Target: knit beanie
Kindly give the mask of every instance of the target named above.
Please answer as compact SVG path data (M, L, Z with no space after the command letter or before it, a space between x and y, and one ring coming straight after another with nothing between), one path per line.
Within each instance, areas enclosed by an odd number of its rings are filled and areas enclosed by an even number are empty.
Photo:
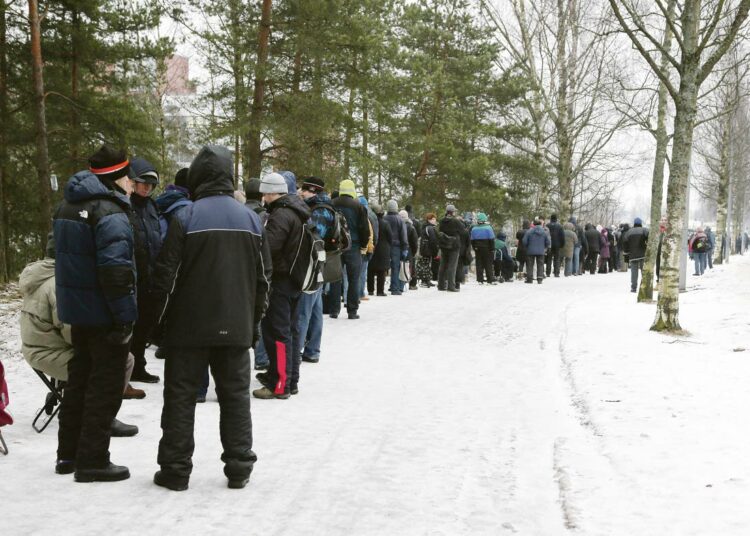
M456 212L456 207L452 204L448 204L446 207L446 213L450 213L452 214Z
M323 179L313 176L308 177L303 177L302 182L301 188L308 191L316 193L325 190L325 184Z
M288 194L288 188L287 183L284 177L278 173L273 172L265 175L261 180L259 189L261 194L270 194L274 193L283 194Z
M339 189L339 195L346 195L355 198L356 196L356 191L354 183L352 180L347 179L340 182Z
M398 213L402 220L405 221L409 220L409 215L407 211L406 210L402 210Z
M287 193L292 194L296 194L297 190L296 177L294 173L290 171L281 171L280 174L284 179L287 185Z
M477 222L483 224L483 223L487 223L488 219L487 215L485 213L481 213L481 211L477 216Z
M642 225L642 219L640 217L636 217L634 220L634 225Z
M392 199L387 202L386 207L387 211L390 212L398 212L398 205L396 201Z
M125 150L121 149L115 149L104 144L100 149L89 158L89 170L98 177L101 182L110 189L121 189L116 186L115 181L128 175L130 171L130 164Z

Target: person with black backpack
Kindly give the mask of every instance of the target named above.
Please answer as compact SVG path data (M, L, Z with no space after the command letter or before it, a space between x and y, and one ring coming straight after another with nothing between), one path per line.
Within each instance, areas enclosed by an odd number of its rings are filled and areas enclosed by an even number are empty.
M295 347L295 341L299 341L298 327L300 298L302 293L302 285L292 272L303 260L298 257L302 248L306 224L311 215L311 209L296 195L290 194L288 185L283 176L277 173L269 173L261 179L260 191L269 213L265 228L266 238L270 249L273 269L270 297L267 312L261 323L265 347L269 357L269 368L267 372L256 375L264 387L253 391L253 397L264 399L288 399L291 394L296 394L298 387L291 379L298 376L299 364L296 357L300 350Z
M346 269L346 274L348 285L345 301L349 319L359 319L358 311L360 296L360 274L362 267L362 253L361 248L366 248L370 237L370 228L367 210L358 202L354 182L348 179L341 181L339 187L339 196L333 200L333 205L336 210L344 215L351 236L351 248L343 252L342 261ZM340 312L341 304L341 296L343 284L339 282L331 284L332 306L330 316L335 319Z
M347 246L348 240L346 222L342 215L336 212L331 203L330 199L324 190L325 184L323 180L317 177L304 177L300 188L299 195L311 210L311 222L315 227L317 232L324 242L326 253L326 268L331 263L338 262L338 280L340 280L340 259L341 251ZM323 305L322 300L323 286L310 293L303 293L300 300L300 310L298 324L299 341L294 345L300 351L295 357L306 362L315 363L319 362L323 323ZM292 378L292 384L298 384L299 377ZM343 218L343 226L339 222Z

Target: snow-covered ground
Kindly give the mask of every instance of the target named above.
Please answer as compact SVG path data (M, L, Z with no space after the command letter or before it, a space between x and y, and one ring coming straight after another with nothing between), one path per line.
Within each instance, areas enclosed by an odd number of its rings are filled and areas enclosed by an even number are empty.
M0 306L0 350L7 372L15 425L2 429L12 453L0 459L0 534L191 534L418 535L497 534L550 535L745 535L750 529L750 465L747 412L750 407L750 258L732 257L732 263L692 280L681 300L681 322L691 336L671 337L648 332L655 306L636 303L626 273L546 280L543 285L505 284L489 288L468 284L456 295L422 289L399 297L375 298L361 305L361 321L326 320L321 363L303 364L300 394L287 401L253 401L255 447L259 460L246 490L227 490L220 457L216 395L197 408L195 467L188 492L174 493L154 486L162 385L146 385L147 399L123 402L120 419L141 426L138 437L112 440L112 460L131 467L131 480L108 484L78 484L54 473L57 423L39 436L30 427L33 414L43 401L45 389L19 355L13 302ZM162 362L150 358L150 370L162 374Z

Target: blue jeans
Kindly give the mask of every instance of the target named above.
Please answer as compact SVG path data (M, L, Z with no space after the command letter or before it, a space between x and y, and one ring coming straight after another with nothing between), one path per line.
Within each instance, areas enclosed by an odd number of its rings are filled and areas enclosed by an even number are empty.
M703 275L707 263L706 256L706 252L694 252L693 254L695 266L695 273L699 275Z
M391 245L390 254L391 252L390 267L391 272L390 277L390 285L389 289L391 293L395 292L399 293L403 292L404 283L400 279L401 247Z
M572 261L572 270L573 274L578 274L580 271L580 252L583 246L577 245L573 247L574 249Z
M298 331L300 339L294 346L300 349L301 355L305 357L316 359L320 358L320 350L323 326L322 297L323 290L322 288L311 294L304 293L300 299L299 310Z
M346 300L346 308L349 313L356 313L359 306L359 284L362 261L362 256L358 246L355 242L349 250L342 253L342 262L345 269L344 281L346 282L346 288L345 292ZM331 284L330 293L331 314L339 315L341 304L342 289L344 286L342 282L336 282Z
M368 269L369 262L372 254L366 254L362 256L362 265L360 277L360 297L362 298L367 295L366 286L367 277Z
M644 260L642 259L640 260L630 261L631 281L631 291L635 292L637 289L639 273L643 268L644 264Z
M261 336L256 345L254 352L254 363L256 367L261 366L267 366L269 363L269 358L264 346L263 336Z

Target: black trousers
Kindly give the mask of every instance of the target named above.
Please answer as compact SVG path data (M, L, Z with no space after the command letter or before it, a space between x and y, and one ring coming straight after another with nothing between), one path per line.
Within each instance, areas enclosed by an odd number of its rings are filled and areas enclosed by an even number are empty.
M548 278L552 272L553 267L554 269L554 276L558 277L560 273L561 261L561 255L559 249L550 249L547 254L545 260L545 273Z
M536 265L536 276L537 280L541 282L544 278L544 255L528 255L526 265L527 263L527 274L526 281L533 281L534 277L534 268Z
M225 465L224 472L229 479L243 479L249 476L257 459L252 449L252 426L250 410L250 356L247 348L234 347L186 348L172 347L165 361L164 402L161 420L162 436L159 447L157 460L163 471L171 476L188 478L193 470L192 457L194 450L194 430L196 393L203 382L206 367L210 366L216 387L220 411L220 434L223 450L221 458Z
M484 282L486 277L487 282L491 283L495 281L494 270L493 266L494 252L484 248L475 249L476 261L476 273L478 282Z
M264 346L269 357L269 364L268 375L270 386L276 394L282 394L290 391L291 387L297 385L299 378L299 363L296 358L301 350L295 346L295 342L300 340L298 332L299 306L301 291L296 290L288 278L272 281L268 308L261 323Z
M368 289L368 294L372 295L375 294L376 282L377 280L377 293L381 295L385 293L384 288L386 277L386 270L375 270L368 267L367 285Z
M148 293L139 286L138 303L138 319L134 325L133 334L130 345L130 351L134 357L134 370L144 370L146 363L145 352L148 340L149 331L155 323L155 313L153 303L148 298Z
M450 250L446 250L440 249L441 255L438 276L438 289L456 289L456 272L459 266L459 255L460 251L458 249Z
M57 455L59 460L75 460L77 468L85 469L106 467L110 461L109 445L112 422L121 407L126 364L129 344L112 344L105 339L112 327L90 327L73 325L72 330L73 356L68 365L68 382L64 391L60 412Z
M597 267L597 261L599 253L598 251L589 251L586 260L586 264L584 270L588 269L591 274L595 274Z

